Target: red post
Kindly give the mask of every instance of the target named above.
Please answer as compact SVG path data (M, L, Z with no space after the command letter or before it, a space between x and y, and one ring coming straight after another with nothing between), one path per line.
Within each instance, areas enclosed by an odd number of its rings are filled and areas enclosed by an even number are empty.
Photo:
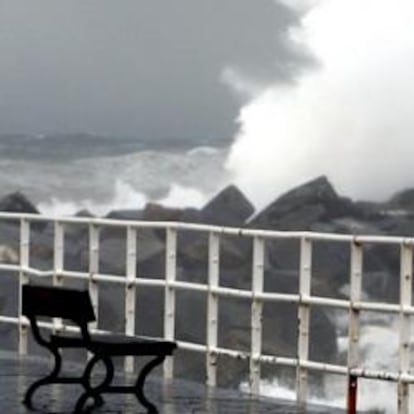
M357 413L356 409L357 405L357 383L358 379L356 375L355 375L350 374L348 378L348 399L347 414L355 414Z

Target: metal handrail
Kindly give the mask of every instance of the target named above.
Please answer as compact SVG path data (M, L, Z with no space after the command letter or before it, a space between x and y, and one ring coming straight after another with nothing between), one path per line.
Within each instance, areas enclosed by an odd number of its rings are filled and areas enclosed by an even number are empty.
M412 304L412 269L414 238L367 235L353 235L299 231L289 232L174 222L129 221L109 219L74 217L60 218L38 215L0 212L0 220L20 221L20 258L18 264L0 263L0 270L19 273L19 287L28 282L30 277L52 277L54 285L62 285L65 278L87 280L96 316L98 312L99 282L116 283L125 287L125 334L132 335L135 331L135 299L137 286L152 286L164 289L164 338L175 341L175 317L176 291L181 290L204 292L207 296L207 332L205 345L178 340L178 345L183 349L206 354L207 385L215 386L217 382L217 356L223 355L250 361L249 385L251 393L260 393L261 367L263 363L295 367L297 372L296 390L298 403L305 404L308 397L308 371L314 371L344 375L349 378L348 413L356 412L356 381L359 377L398 382L398 414L409 414L409 384L414 383L414 375L410 374L410 354L409 337L411 316L414 312ZM370 311L399 314L401 325L399 370L388 372L363 368L359 359L358 350L361 311ZM363 245L368 243L398 245L401 251L400 268L400 303L396 304L362 301L363 259ZM309 360L310 308L315 305L349 310L349 338L347 366L329 364ZM349 244L351 253L350 266L350 300L315 296L311 294L312 264L312 248L315 241ZM262 315L264 302L284 302L296 304L298 308L298 338L296 358L262 354ZM299 290L295 293L264 292L264 254L265 242L270 239L298 240L300 252L299 275ZM228 297L244 298L251 301L251 347L249 352L218 347L218 299ZM220 238L225 235L243 237L253 239L252 286L251 290L220 286L219 280L220 266ZM177 233L181 231L201 232L208 234L208 279L206 283L196 283L176 280ZM136 275L137 248L136 243L137 230L142 228L161 229L166 230L165 251L165 274L155 279ZM99 230L105 226L126 228L126 257L125 276L99 273ZM87 272L65 270L63 264L65 227L68 223L87 225L89 229L89 268ZM31 224L37 222L53 222L54 228L53 269L42 270L29 266ZM0 316L0 322L18 325L19 332L18 341L20 354L27 354L27 321L21 314L21 293L19 293L17 317ZM164 374L168 379L173 376L173 359L169 358L164 367ZM133 362L128 358L124 366L129 371L133 369ZM55 329L59 320L45 325L46 328ZM97 331L97 323L91 328Z

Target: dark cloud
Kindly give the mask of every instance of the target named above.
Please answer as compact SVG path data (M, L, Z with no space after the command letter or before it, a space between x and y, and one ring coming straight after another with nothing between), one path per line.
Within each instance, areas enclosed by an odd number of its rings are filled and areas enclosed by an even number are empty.
M287 28L298 24L300 17L287 7L270 0L123 0L119 1L109 0L0 0L0 133L11 132L49 133L54 132L92 131L144 137L170 137L229 138L233 132L233 122L240 104L223 84L221 74L225 67L237 67L244 75L261 80L278 79L288 82L307 61L306 55L290 46L286 34Z

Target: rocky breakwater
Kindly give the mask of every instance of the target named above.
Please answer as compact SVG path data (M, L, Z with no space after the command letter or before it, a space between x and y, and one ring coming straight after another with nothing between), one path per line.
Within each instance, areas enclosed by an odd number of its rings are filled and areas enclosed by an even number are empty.
M109 213L107 217L121 220L178 221L241 227L282 230L302 230L357 234L412 235L414 228L414 190L401 191L384 203L354 201L338 195L326 177L319 177L283 194L261 211L255 211L253 205L235 185L225 188L201 209L173 209L150 203L142 210L120 210ZM314 246L312 276L312 293L320 296L347 297L346 287L349 280L349 247L342 244L318 242ZM398 295L399 252L397 248L366 246L364 263L364 291L380 300L393 301ZM297 241L266 240L264 291L296 293L298 288L299 260L299 245ZM265 303L263 318L263 353L295 357L297 336L297 306L280 303ZM252 242L248 238L223 236L220 246L220 285L250 290L252 285ZM219 346L246 351L250 350L250 299L219 298ZM177 280L206 283L208 268L208 236L197 232L181 231L178 238L177 263ZM181 340L205 343L207 302L205 293L177 291L176 337ZM139 277L162 278L165 272L165 231L144 228L138 231L136 272ZM313 360L338 363L336 328L330 310L314 306L311 311L310 355ZM137 287L136 329L139 334L162 335L164 291L158 288ZM101 230L99 272L125 276L125 228L110 227ZM100 328L122 331L124 322L124 289L112 284L100 284ZM89 263L88 250L88 234L86 225L66 226L64 269L87 271ZM53 225L34 226L31 232L30 264L40 269L50 269L53 265ZM219 358L219 379L221 385L236 385L247 378L248 361ZM180 351L177 358L177 374L203 381L205 377L205 361L202 355ZM18 256L19 230L17 222L0 222L0 246L8 251L0 257L3 262L16 261ZM17 278L8 272L1 272L2 284L0 305L2 314L14 315L17 299ZM24 195L15 192L0 199L0 210L37 213L36 209ZM15 347L16 333L13 327L1 325L0 332L4 346ZM271 377L280 372L266 365L263 371L264 376ZM79 215L91 215L83 210Z

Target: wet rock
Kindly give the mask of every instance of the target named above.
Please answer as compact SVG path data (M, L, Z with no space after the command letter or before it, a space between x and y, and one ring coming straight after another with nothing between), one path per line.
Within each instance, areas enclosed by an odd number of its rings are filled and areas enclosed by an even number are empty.
M0 211L10 212L25 213L39 214L39 212L35 206L28 200L26 196L19 192L15 192L5 196L0 201Z
M203 217L202 213L199 209L193 208L184 208L180 217L180 221L190 223L202 223L203 221Z
M148 203L145 207L143 211L142 218L143 220L152 221L179 221L183 210L179 208L174 208L166 207L156 203Z
M79 211L73 216L78 217L92 218L96 216L90 212L90 211L86 209L83 209Z
M362 220L369 222L374 222L382 219L384 215L384 210L386 210L386 206L382 203L367 201L354 201L354 212L353 216Z
M106 215L106 218L110 219L123 220L142 220L142 214L143 216L142 210L132 209L127 209L123 210L114 210L110 212Z
M112 237L105 237L100 244L100 256L99 268L100 272L108 274L122 275L126 275L126 238L118 237L115 233ZM152 229L146 229L137 233L137 260L136 264L137 270L142 275L142 263L148 262L152 259L155 261L160 260L159 255L164 255L164 246ZM81 260L84 268L89 260L88 249L81 250ZM147 268L148 272L153 269Z
M397 209L407 210L412 211L414 212L414 189L410 188L412 189L407 189L400 191L396 193L391 197L387 203L387 204L390 208Z
M11 221L0 221L0 244L4 244L12 246L15 250L19 250L20 238L20 226L19 222L15 221Z
M286 230L308 230L313 223L318 222L322 222L337 217L355 214L354 207L351 200L338 196L333 187L325 176L321 176L294 189L284 194L249 221L249 227L256 227L269 229Z
M221 191L211 200L207 203L201 211L203 217L203 221L210 224L232 226L243 226L245 222L254 212L254 208L252 204L236 186L230 185Z

